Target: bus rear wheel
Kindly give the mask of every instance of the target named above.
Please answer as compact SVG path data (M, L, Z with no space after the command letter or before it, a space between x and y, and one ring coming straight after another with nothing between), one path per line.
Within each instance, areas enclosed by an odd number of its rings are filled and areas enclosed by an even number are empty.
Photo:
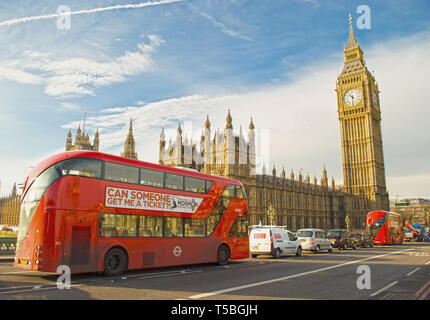
M230 261L230 253L229 249L226 245L222 245L218 248L217 255L217 265L223 266L228 264Z
M122 275L121 274L127 269L128 261L126 253L121 249L119 248L113 248L107 252L104 258L103 268L104 270L104 275L109 277Z

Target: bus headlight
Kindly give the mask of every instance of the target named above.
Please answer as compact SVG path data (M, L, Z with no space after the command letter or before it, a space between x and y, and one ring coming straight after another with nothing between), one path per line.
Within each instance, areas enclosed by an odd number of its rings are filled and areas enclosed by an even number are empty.
M36 265L39 265L40 264L40 260L36 259L35 261Z
M41 248L40 244L37 244L36 246L36 250L38 250L38 252Z

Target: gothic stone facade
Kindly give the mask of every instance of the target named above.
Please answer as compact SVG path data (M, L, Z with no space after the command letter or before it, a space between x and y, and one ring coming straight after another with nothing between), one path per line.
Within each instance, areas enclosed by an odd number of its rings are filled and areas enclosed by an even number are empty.
M20 200L20 196L17 193L17 189L15 184L10 195L0 198L0 224L2 225L17 226L19 221Z
M266 174L263 167L263 174L255 174L256 147L255 142L255 128L252 118L249 127L247 142L244 137L241 129L238 135L233 133L232 117L229 110L226 120L226 126L223 132L217 130L212 139L209 117L207 117L204 130L201 137L199 147L186 137L182 138L182 129L179 123L176 139L167 145L163 128L160 138L159 163L170 166L192 168L204 173L220 175L241 181L245 188L249 201L250 224L267 224L271 222L268 213L269 207L273 208L275 214L273 222L279 225L285 225L291 229L310 227L326 229L333 228L345 228L347 214L351 229L365 229L362 217L367 214L368 201L364 198L347 193L340 187L336 186L333 178L329 186L326 169L324 167L319 184L315 176L312 182L309 175L304 179L300 172L296 180L292 171L288 179L284 168L280 176L276 176L276 168L272 169L272 174Z

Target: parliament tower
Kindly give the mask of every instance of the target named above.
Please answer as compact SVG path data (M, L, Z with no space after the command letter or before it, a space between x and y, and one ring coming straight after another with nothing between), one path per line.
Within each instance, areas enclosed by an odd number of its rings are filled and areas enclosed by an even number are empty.
M340 122L344 183L344 192L352 194L367 199L368 211L376 209L389 210L389 202L386 186L381 127L381 114L378 85L373 74L367 69L362 50L355 37L351 17L349 19L350 28L348 41L344 50L344 67L337 79L336 87L338 107L338 117Z

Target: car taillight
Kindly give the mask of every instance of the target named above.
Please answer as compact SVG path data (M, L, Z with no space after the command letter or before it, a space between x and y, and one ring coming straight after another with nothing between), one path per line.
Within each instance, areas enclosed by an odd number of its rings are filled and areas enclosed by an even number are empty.
M311 244L313 245L314 244L314 240L311 240Z
M339 241L342 242L343 240L341 237Z

